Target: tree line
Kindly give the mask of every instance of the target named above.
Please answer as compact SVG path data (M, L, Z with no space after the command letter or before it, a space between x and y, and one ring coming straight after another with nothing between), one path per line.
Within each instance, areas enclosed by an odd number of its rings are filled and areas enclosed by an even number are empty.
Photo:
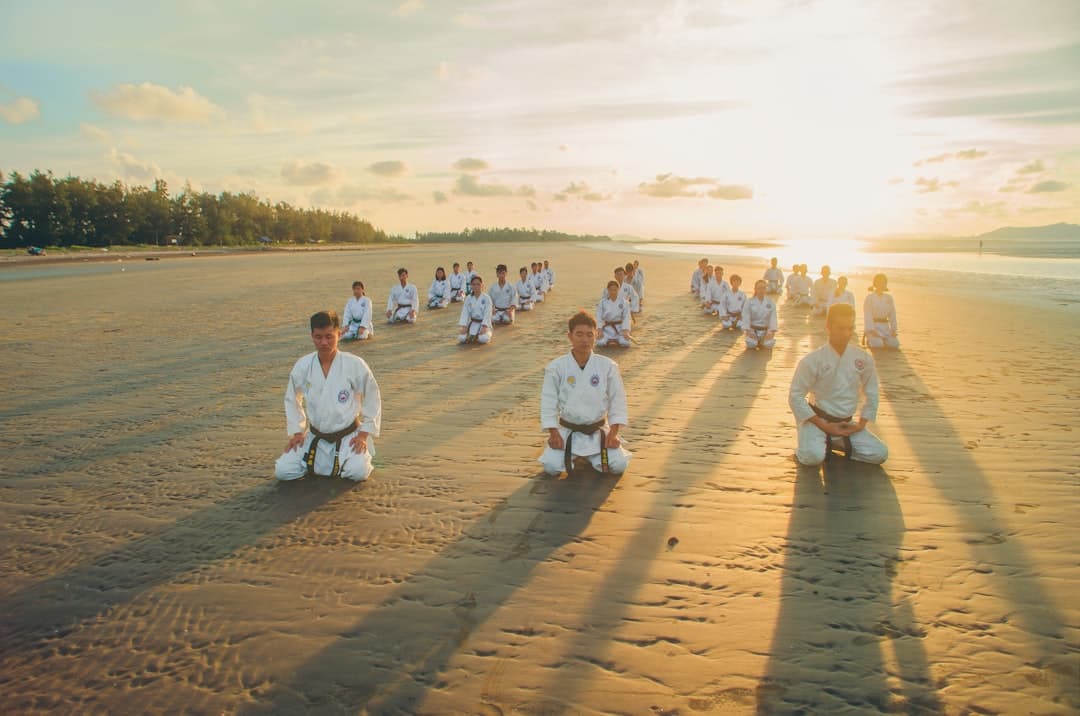
M189 185L172 197L164 180L155 180L153 187L127 186L118 181L108 184L73 177L55 178L51 172L33 171L27 178L16 172L6 178L0 173L0 247L40 247L146 245L242 245L268 240L283 243L329 242L338 244L369 243L392 240L383 231L351 213L299 208L283 202L273 204L246 193L223 192L217 195L193 191Z
M420 242L443 243L476 242L515 242L566 241L609 241L611 237L600 235L578 235L549 230L543 230L519 228L479 228L471 229L467 228L460 232L430 232L426 233L416 232L415 239Z

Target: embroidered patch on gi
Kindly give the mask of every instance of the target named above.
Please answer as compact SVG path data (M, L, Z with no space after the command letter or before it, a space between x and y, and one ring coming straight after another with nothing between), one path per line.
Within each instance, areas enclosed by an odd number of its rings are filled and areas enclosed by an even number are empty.
M855 359L854 362L855 368L861 372L865 367L865 362L861 359Z
M590 379L590 385L594 387L598 387L600 383L600 379L598 374L593 374Z
M574 376L567 376L567 383L572 386L574 385L576 381Z
M339 391L337 398L339 403L343 403L347 402L349 395L349 391L343 389L343 390Z

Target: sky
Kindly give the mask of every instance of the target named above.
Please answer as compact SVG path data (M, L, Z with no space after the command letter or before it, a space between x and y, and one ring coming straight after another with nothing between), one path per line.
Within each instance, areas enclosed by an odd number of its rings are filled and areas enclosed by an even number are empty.
M1080 3L1076 0L625 0L593 3L564 0L384 0L283 2L247 0L193 0L173 3L0 0L0 173L42 171L134 185L165 179L171 191L247 192L273 202L354 212L392 234L507 226L678 240L844 238L884 235L972 235L997 228L1080 221Z

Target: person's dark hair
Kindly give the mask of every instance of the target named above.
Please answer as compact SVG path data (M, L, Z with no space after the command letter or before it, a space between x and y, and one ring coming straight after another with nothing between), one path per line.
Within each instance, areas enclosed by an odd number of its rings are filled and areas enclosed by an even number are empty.
M614 272L615 273L621 272L625 273L625 268L621 265L615 267Z
M496 272L505 272L508 270L506 265L504 264L498 264L496 268Z
M756 290L759 286L763 287L767 287L767 282L763 279L759 279L757 280L756 280L754 285Z
M631 273L634 269L634 267L632 262L628 262L627 264L626 262L624 269L626 273Z
M527 267L523 266L522 265L519 269L519 274L522 272L526 272L527 274L528 270Z
M362 281L357 280L353 282L352 287L353 288L359 287L363 289L364 285Z
M404 274L408 274L408 270L406 268L402 267L397 270L397 274L399 277Z
M581 310L569 318L568 325L568 332L572 333L576 326L587 326L596 329L597 324L593 316L583 310Z
M340 329L340 320L338 314L333 310L325 310L313 314L310 319L310 330L331 328Z
M826 324L831 324L837 319L846 317L854 320L855 316L855 311L853 307L846 303L835 303L829 307L826 320Z
M460 264L459 262L455 262L452 264L452 268L460 268Z
M732 274L729 280L733 282L733 281L737 280L741 283L742 279L740 275L736 274Z
M617 281L613 280L609 280L610 281L606 284L608 288L614 287L619 288L619 284Z
M475 281L479 281L483 284L483 280L482 277L478 274L474 274L470 279L470 284Z
M446 279L446 275L444 267L440 266L436 268L435 275L435 279L439 281L440 273L442 274L442 279Z

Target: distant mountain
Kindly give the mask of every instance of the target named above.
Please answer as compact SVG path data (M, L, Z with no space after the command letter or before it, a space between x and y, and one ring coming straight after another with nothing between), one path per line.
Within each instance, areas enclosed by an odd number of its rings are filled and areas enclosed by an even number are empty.
M981 240L1050 239L1054 240L1067 239L1075 239L1080 240L1080 225L1065 223L1056 224L1034 227L1005 227L970 238Z

